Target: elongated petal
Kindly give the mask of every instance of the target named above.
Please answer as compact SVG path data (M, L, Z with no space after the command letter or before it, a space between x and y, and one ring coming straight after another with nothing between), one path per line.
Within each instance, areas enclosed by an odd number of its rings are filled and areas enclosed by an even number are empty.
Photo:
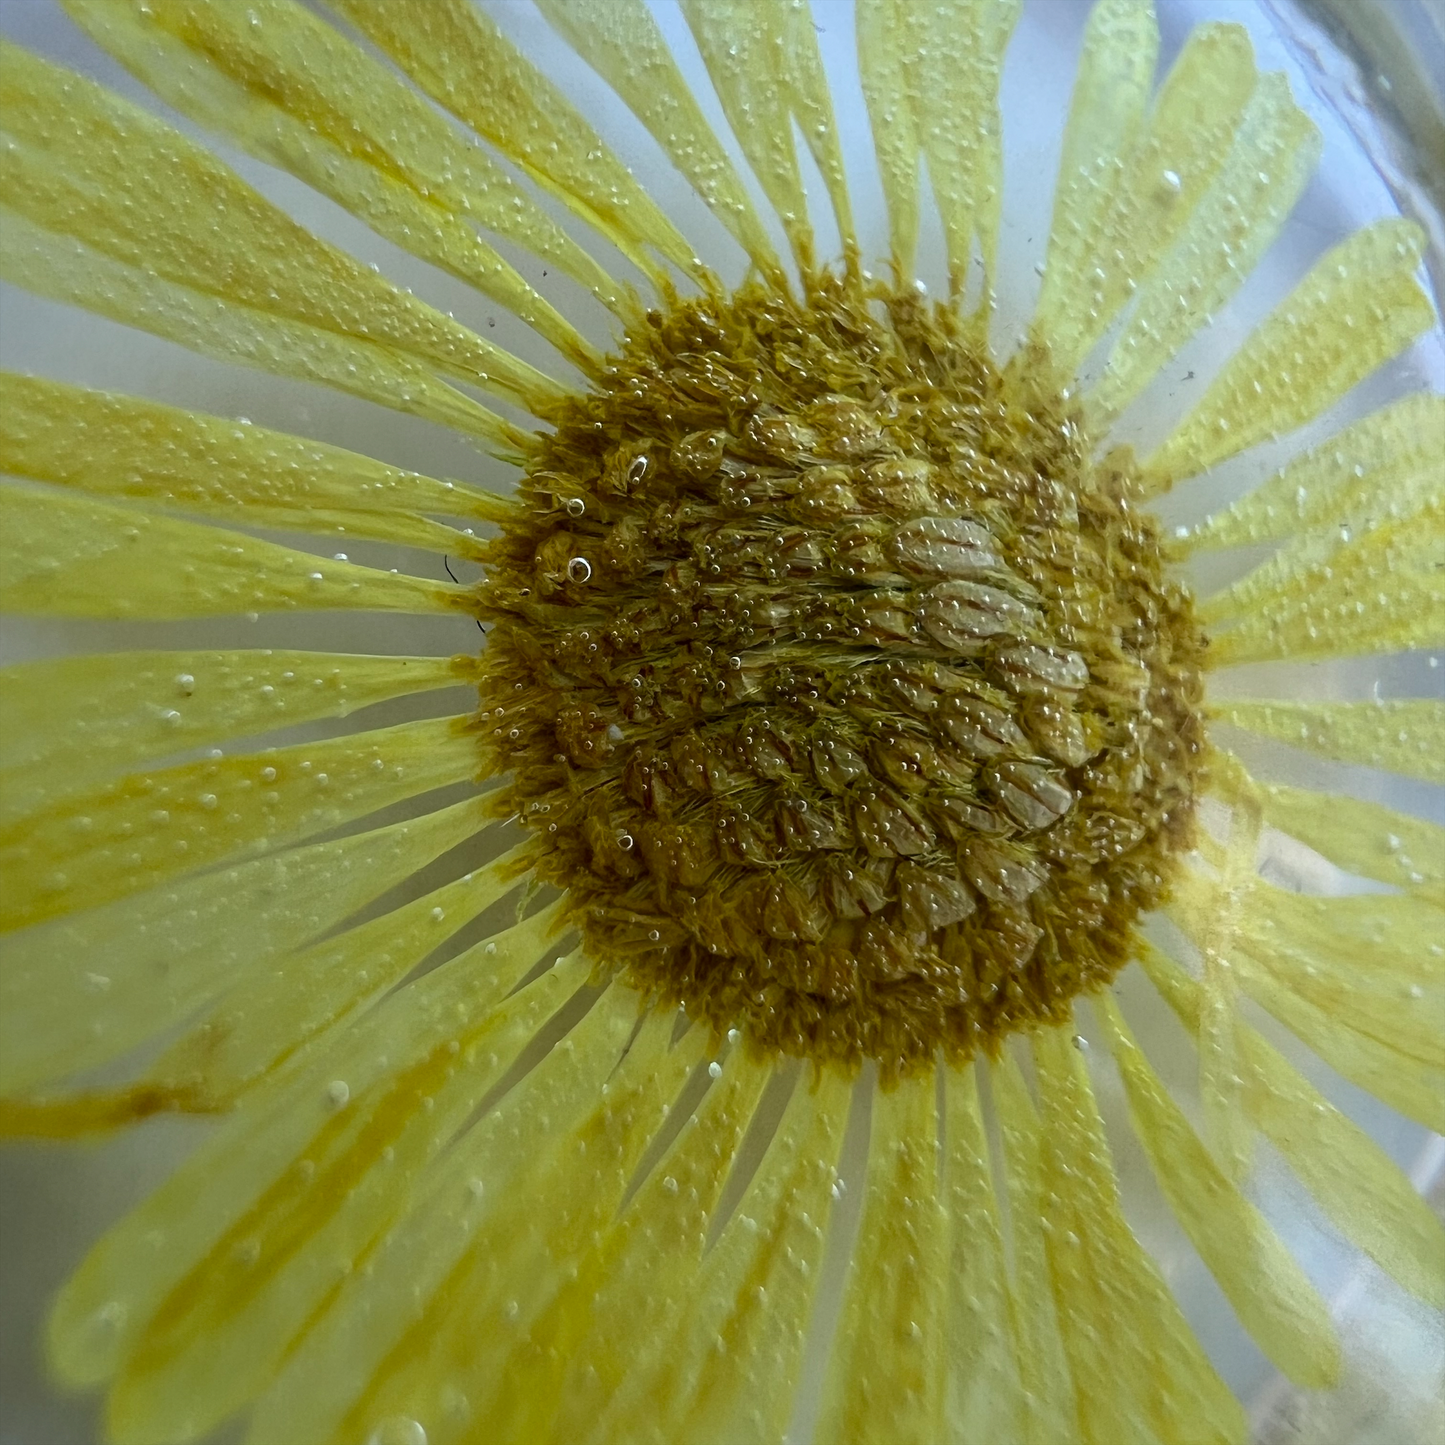
M907 59L906 10L899 0L859 0L855 5L856 43L862 86L872 130L876 157L888 211L891 260L900 281L912 275L919 230L919 169L922 141L916 111L905 72Z
M225 519L245 525L356 535L474 556L475 540L417 515L426 512L494 522L510 519L516 504L501 496L390 467L363 455L273 430L47 380L0 372L0 468L17 476Z
M0 857L11 884L0 910L0 929L14 929L103 904L216 863L293 842L434 788L469 780L477 768L477 746L462 720L444 718L248 755L232 755L124 777L92 791L52 800L44 810L0 829Z
M1357 655L1445 645L1445 569L1439 564L1445 553L1445 497L1434 496L1410 516L1379 525L1360 538L1306 536L1286 545L1276 556L1230 588L1208 600L1200 610L1206 622L1230 624L1218 631L1208 660L1212 667L1279 658L1316 658Z
M471 226L473 220L536 254L592 289L606 303L616 302L616 284L479 148L467 145L409 88L292 0L265 0L242 11L227 5L197 6L180 0L158 5L129 0L63 0L69 13L94 39L180 112L234 140L253 155L290 171L355 214L391 241L450 272L513 311L584 369L596 365L596 352Z
M241 971L217 1006L150 1065L144 1078L224 1106L333 1030L351 1026L440 945L520 884L530 855L525 843L486 866L358 927L297 952L258 961L260 966ZM497 958L540 954L542 942L561 924L555 904L508 931L474 944L464 955L480 979L497 976Z
M1445 397L1431 393L1415 393L1372 413L1291 462L1250 493L1197 528L1185 542L1185 551L1242 545L1282 539L1298 532L1342 523L1358 531L1416 510L1440 484L1440 458L1445 455Z
M532 445L529 434L441 380L414 359L359 337L342 336L323 328L256 310L236 301L170 281L139 266L131 266L66 235L38 226L25 215L0 203L0 277L36 293L147 331L204 355L273 373L331 386L373 402L425 418L485 441L502 456L517 457Z
M67 1378L90 1381L121 1371L120 1393L112 1397L111 1429L117 1440L196 1434L264 1382L297 1329L336 1283L336 1260L353 1259L406 1207L407 1183L455 1126L462 1096L481 1097L582 979L576 964L553 968L497 1009L481 989L474 1005L467 991L479 981L473 971L438 970L398 995L366 1025L339 1038L323 1057L263 1094L196 1153L166 1184L101 1240L58 1299L51 1323L52 1358ZM113 1301L126 1309L118 1329L96 1333L96 1311ZM268 1316L276 1334L247 1328L258 1316ZM427 1089L435 1089L433 1109L422 1106ZM531 963L516 958L516 977Z
M1057 1304L1045 1240L1051 1211L1044 1178L1040 1121L1016 1061L1006 1051L989 1072L1003 1147L1012 1262L1012 1311L1017 1347L1017 1362L1022 1389L1021 1438L1029 1445L1075 1445L1084 1439L1069 1357L1063 1342L1062 1296Z
M504 1395L490 1414L514 1438L541 1441L553 1437L578 1442L599 1422L621 1383L649 1370L653 1356L665 1349L670 1364L676 1353L677 1323L698 1300L698 1276L710 1220L771 1070L734 1048L699 1104L600 1243L532 1327L526 1347L505 1372ZM650 1409L648 1419L658 1424L662 1413ZM673 1368L666 1377L676 1382L681 1372Z
M1091 431L1100 435L1201 325L1227 303L1275 238L1318 161L1321 144L1318 129L1293 102L1284 74L1276 72L1260 76L1224 164L1197 202L1178 237L1137 297L1123 332L1112 349L1104 376L1084 402Z
M1424 235L1414 222L1394 219L1376 222L1328 251L1231 358L1181 425L1145 463L1145 489L1156 492L1212 466L1270 436L1291 432L1320 413L1435 323L1432 305L1414 278L1424 246Z
M1102 220L1116 204L1129 158L1141 132L1158 56L1159 38L1152 0L1100 0L1090 11L1063 141L1042 290L1033 327L1034 338L1058 350L1061 368L1067 371L1078 365L1081 319L1073 313L1087 271L1092 268L1096 234Z
M472 658L388 657L275 650L221 652L127 652L46 659L0 670L0 792L4 816L15 816L156 757L322 718L345 717L357 709L394 698L469 682L476 666Z
M936 1080L929 1071L875 1093L862 1223L853 1254L817 1430L823 1440L888 1439L902 1445L928 1445L938 1439L942 1423L945 1339L946 1231L939 1190Z
M1057 1203L1050 1215L1049 1256L1063 1335L1077 1389L1083 1439L1103 1445L1158 1439L1170 1442L1243 1442L1249 1430L1241 1405L1210 1364L1158 1270L1129 1229L1119 1209L1117 1178L1084 1062L1065 1030L1047 1029L1034 1036L1033 1051L1041 1095L1044 1178Z
M1439 1133L1445 1133L1445 1070L1428 1067L1370 1034L1353 1028L1350 1017L1320 1006L1280 983L1270 971L1256 965L1248 969L1243 981L1247 992L1341 1075L1406 1116Z
M1436 783L1445 783L1445 703L1424 699L1358 703L1318 703L1283 701L1218 703L1213 710L1215 717L1247 730L1336 760L1385 769Z
M678 1433L658 1437L658 1445L670 1445L671 1440L703 1437L710 1429L738 1445L770 1445L785 1431L796 1390L810 1318L821 1275L827 1224L837 1178L836 1167L851 1091L838 1076L827 1074L814 1081L801 1080L768 1151L704 1269L697 1302L689 1314L686 1385Z
M1440 911L1424 899L1380 894L1316 897L1288 892L1261 881L1250 889L1239 919L1239 943L1252 962L1247 979L1261 968L1296 995L1349 1022L1351 1028L1428 1068L1445 1071L1445 956L1431 954L1424 942L1440 932Z
M1340 1369L1340 1349L1326 1307L1302 1270L1260 1214L1210 1156L1140 1050L1112 997L1105 991L1095 998L1114 1057L1121 1071L1129 1101L1131 1121L1175 1215L1255 1341L1280 1370L1299 1384L1320 1389L1334 1382Z
M572 5L553 0L537 0L547 20L628 105L764 274L776 281L782 277L775 252L742 183L674 61L653 17L640 0L617 0L605 7Z
M1398 1167L1372 1139L1324 1099L1268 1042L1242 1022L1239 1031L1245 1076L1242 1098L1251 1119L1271 1140L1341 1232L1367 1252L1403 1286L1437 1308L1445 1307L1445 1228ZM1140 957L1151 979L1189 1030L1196 1028L1200 1001L1197 986L1173 961L1146 944Z
M382 1245L368 1274L352 1279L258 1405L249 1439L307 1442L365 1440L390 1413L417 1421L438 1444L459 1440L500 1384L504 1363L602 1223L616 1208L630 1174L700 1051L697 1030L669 1052L672 1018L659 1010L627 1045L640 1000L614 986L546 1057L429 1168L418 1189L417 1206ZM477 1350L479 1329L488 1336L489 1349Z
M1048 261L1034 335L1048 347L1060 378L1071 376L1132 294L1153 272L1184 231L1228 155L1256 81L1251 44L1242 26L1210 23L1195 28L1167 76L1136 146L1122 158L1122 169L1108 198L1065 211L1064 226L1091 219L1088 239L1063 253L1071 268L1053 275L1054 260ZM1132 132L1138 71L1131 70L1119 98L1100 102L1093 88L1111 82L1110 71L1088 72L1090 115L1100 121L1100 140L1120 129ZM1133 14L1112 35L1127 35L1151 23ZM1114 59L1107 48L1097 62Z
M534 409L563 394L555 382L399 289L348 256L313 237L206 152L163 123L94 84L13 47L5 47L1 88L8 145L0 163L0 187L8 205L48 232L71 237L127 266L279 318L393 349Z
M517 51L488 17L466 0L329 0L330 7L344 16L393 59L425 92L460 118L658 280L664 274L643 248L651 247L686 272L697 268L691 247L560 90Z
M294 610L352 610L439 613L460 609L467 594L462 588L331 560L233 532L84 496L0 486L0 607L22 615L164 619Z
M1264 819L1273 827L1304 842L1343 869L1413 892L1441 906L1445 906L1445 827L1372 803L1337 794L1318 793L1286 786L1263 786L1258 790Z
M943 1438L957 1445L1019 1439L1022 1407L1020 1373L1001 1222L981 1112L974 1064L946 1073L944 1185L951 1253L946 1334L947 1372Z
M442 852L465 840L488 822L484 804L473 799L417 820L260 859L8 936L0 952L0 1092L21 1092L121 1057L133 1047L172 1028L216 996L245 966L310 942Z

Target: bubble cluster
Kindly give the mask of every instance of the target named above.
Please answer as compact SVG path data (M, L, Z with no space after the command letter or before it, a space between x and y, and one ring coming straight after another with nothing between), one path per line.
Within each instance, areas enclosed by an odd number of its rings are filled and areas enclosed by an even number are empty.
M516 809L544 838L541 875L563 889L598 964L765 1050L903 1071L939 1052L962 1058L1033 1022L1063 1018L1075 993L1108 980L1129 956L1136 917L1159 902L1190 831L1200 750L1200 634L1187 593L1165 574L1155 525L1132 505L1134 470L1125 452L1095 461L1075 409L1047 385L1047 358L1025 356L1000 373L954 313L919 296L817 276L803 302L757 287L649 312L592 391L568 402L523 484L524 516L490 546L480 613L490 624L481 706L505 706L509 729L489 742Z

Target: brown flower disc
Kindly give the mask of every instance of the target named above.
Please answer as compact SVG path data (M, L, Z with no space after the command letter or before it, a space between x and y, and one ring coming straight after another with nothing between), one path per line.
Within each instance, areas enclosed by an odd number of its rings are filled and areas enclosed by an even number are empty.
M1131 506L1132 465L1126 453L1095 463L1074 409L1047 381L1046 357L996 371L965 320L918 297L819 276L802 303L755 286L648 314L594 389L568 402L521 487L526 516L492 544L479 612L491 625L481 703L517 812L545 840L540 876L564 889L593 959L639 987L769 1051L851 1063L873 1057L890 1076L940 1052L959 1059L1034 1021L1065 1019L1070 998L1109 979L1129 957L1136 918L1162 900L1175 856L1189 841L1200 748L1200 636L1186 591L1166 576L1154 524Z

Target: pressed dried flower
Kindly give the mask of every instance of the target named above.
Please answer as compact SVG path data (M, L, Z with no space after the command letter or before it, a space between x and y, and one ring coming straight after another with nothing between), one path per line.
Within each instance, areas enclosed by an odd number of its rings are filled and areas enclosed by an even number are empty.
M226 1116L188 1162L98 1244L55 1302L48 1347L63 1381L107 1390L107 1431L121 1445L198 1440L242 1414L252 1442L780 1442L795 1418L809 1337L825 1341L814 1439L844 1442L1243 1442L1249 1423L1127 1219L1096 1085L1108 1069L1162 1196L1248 1334L1289 1381L1325 1390L1342 1365L1330 1310L1249 1193L1254 1137L1270 1140L1337 1230L1424 1303L1445 1307L1445 1231L1394 1164L1254 1026L1255 1004L1352 1082L1426 1128L1445 1127L1445 831L1372 802L1254 780L1215 724L1440 783L1444 706L1205 698L1209 673L1246 662L1378 655L1445 644L1445 398L1417 392L1367 415L1195 529L1166 536L1150 505L1170 489L1316 417L1434 324L1413 223L1382 219L1329 250L1223 366L1168 438L1142 457L1110 430L1275 240L1318 159L1319 133L1233 23L1195 30L1154 93L1159 34L1148 0L1099 0L1085 34L1036 314L1012 355L992 333L1003 195L999 79L1019 0L857 0L857 57L889 222L888 280L865 270L829 87L807 0L681 0L681 12L737 143L787 240L786 258L642 0L535 0L539 12L630 109L748 257L736 286L714 271L559 88L470 0L254 0L61 0L71 17L169 105L505 308L547 343L518 356L308 232L192 138L94 82L7 44L0 52L0 276L220 359L331 387L450 429L514 470L505 496L259 426L32 376L0 373L1 604L22 615L135 622L329 610L476 619L486 635L456 657L205 648L51 657L2 670L0 1125L15 1136L86 1137L163 1112ZM1111 984L1135 960L1196 1045L1200 1129L1164 1083ZM463 686L467 711L255 750L248 737ZM1331 895L1281 888L1260 862L1272 829L1374 887ZM1233 584L1196 599L1185 564L1211 548L1276 546ZM924 166L944 231L947 299L915 284ZM269 532L432 556L433 576L315 555ZM608 340L528 282L553 267L613 318ZM844 1237L840 1164L851 1116L867 1143L855 1237ZM796 141L821 179L842 253L820 254Z

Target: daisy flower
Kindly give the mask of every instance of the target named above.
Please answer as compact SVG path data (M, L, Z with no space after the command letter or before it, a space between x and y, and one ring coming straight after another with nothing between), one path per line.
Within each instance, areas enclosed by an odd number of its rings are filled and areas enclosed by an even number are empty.
M1315 169L1321 133L1239 24L1210 21L1166 49L1149 0L1101 0L1086 17L1038 285L1022 327L1003 310L1022 237L1005 225L1000 82L1022 0L679 0L535 0L535 10L450 0L61 0L68 16L116 62L103 84L7 42L0 58L5 280L214 359L358 398L347 435L325 442L236 418L244 371L199 411L106 391L16 370L0 375L0 603L36 623L37 656L4 670L0 1124L17 1137L88 1138L163 1113L213 1120L175 1174L105 1233L53 1302L46 1347L59 1380L106 1393L104 1432L119 1445L199 1441L232 1420L253 1445L602 1444L1244 1442L1244 1339L1295 1386L1327 1391L1345 1368L1335 1321L1267 1182L1428 1313L1445 1306L1445 1232L1395 1162L1341 1104L1341 1079L1427 1130L1445 1129L1445 831L1345 789L1340 762L1445 783L1445 714L1438 700L1318 701L1276 664L1379 657L1445 645L1445 399L1408 391L1328 432L1346 395L1434 326L1416 224L1386 216L1322 251L1271 309L1247 289ZM412 255L434 306L350 254ZM446 477L404 467L417 437L441 435ZM604 140L627 109L648 183ZM1208 368L1171 409L1165 374L1198 355ZM1217 314L1238 339L1226 356L1195 338ZM1264 455L1283 464L1251 491L1239 467ZM431 619L404 656L394 618ZM823 58L846 35L852 72Z

